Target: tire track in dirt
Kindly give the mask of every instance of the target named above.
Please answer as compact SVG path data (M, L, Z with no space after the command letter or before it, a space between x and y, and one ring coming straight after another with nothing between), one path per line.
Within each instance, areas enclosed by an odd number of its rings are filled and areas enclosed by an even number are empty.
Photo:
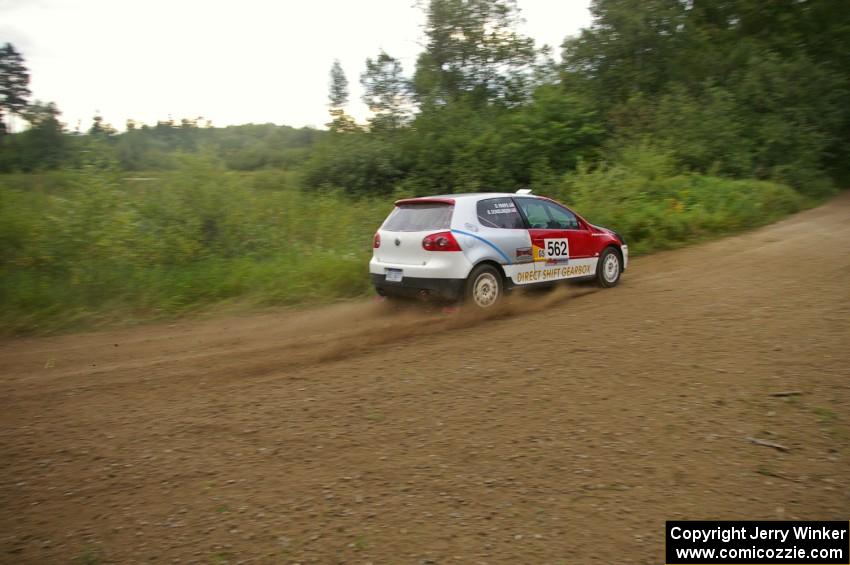
M10 395L29 379L37 379L42 385L51 380L62 390L64 383L85 377L92 386L119 386L140 378L150 379L165 378L172 380L203 375L206 379L229 378L236 372L243 377L267 375L310 365L341 360L399 341L470 328L494 320L541 311L597 291L596 287L586 284L560 287L546 294L516 292L501 306L485 313L467 309L448 314L441 313L440 309L414 303L402 305L366 303L348 304L327 308L316 317L304 312L285 312L280 314L273 328L271 323L249 328L247 337L239 327L231 333L227 325L211 332L206 326L216 321L203 323L197 331L188 324L190 338L167 330L167 335L159 338L139 338L135 334L145 334L145 327L116 335L93 334L84 340L84 345L73 345L74 336L34 339L42 346L30 354L21 354L12 368L20 380L10 379L4 382ZM109 351L107 356L88 354L91 348ZM48 374L31 372L40 367L52 369ZM113 375L118 369L122 374L118 380ZM100 357L100 363L84 361ZM156 356L146 353L156 350Z

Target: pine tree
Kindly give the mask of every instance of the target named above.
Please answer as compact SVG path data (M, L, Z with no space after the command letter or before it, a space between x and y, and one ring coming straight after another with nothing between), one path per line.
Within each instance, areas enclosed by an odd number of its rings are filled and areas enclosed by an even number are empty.
M11 43L6 43L0 50L0 135L6 132L6 126L4 122L4 115L22 115L27 107L27 100L31 93L28 87L30 79L29 72L24 63L24 59Z
M338 132L351 131L356 130L356 126L352 118L346 114L344 109L348 102L349 97L348 86L348 81L338 59L333 62L330 73L329 102L329 110L332 120L327 125L331 131Z

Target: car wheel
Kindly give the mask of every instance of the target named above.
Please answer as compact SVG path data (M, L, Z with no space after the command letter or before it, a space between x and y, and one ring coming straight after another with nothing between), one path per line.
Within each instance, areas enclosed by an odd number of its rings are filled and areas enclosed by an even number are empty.
M598 263L596 277L598 284L602 287L612 287L618 285L622 270L622 262L618 253L612 247L607 247L600 256Z
M465 295L466 301L481 309L492 307L500 301L504 292L504 284L500 273L493 267L489 265L480 265L474 269L467 279Z

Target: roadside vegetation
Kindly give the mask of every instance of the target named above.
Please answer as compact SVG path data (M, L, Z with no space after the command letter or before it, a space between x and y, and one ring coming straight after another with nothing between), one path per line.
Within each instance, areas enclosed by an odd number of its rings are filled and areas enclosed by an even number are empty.
M392 206L386 199L351 198L330 190L309 193L287 186L288 173L276 170L247 173L228 171L192 156L173 171L159 171L144 177L128 177L119 173L71 171L33 176L8 175L0 178L0 244L5 250L0 281L3 327L21 330L49 330L94 322L166 317L236 298L248 304L298 304L361 295L368 291L368 278L363 275L374 230Z
M518 8L512 0L432 0L424 5L424 50L410 71L384 51L366 61L360 79L373 116L363 125L348 116L348 79L338 62L331 67L327 131L262 124L220 128L196 118L147 125L128 120L121 132L96 115L86 131L68 131L55 104L30 101L24 57L8 44L0 50L0 117L16 115L30 126L13 134L0 122L0 332L43 332L77 326L168 317L228 302L253 305L312 303L368 294L366 268L373 232L398 196L531 187L570 204L591 221L618 230L638 254L766 224L826 198L850 178L850 105L850 61L845 47L850 36L850 14L839 0L776 2L768 10L754 0L732 0L708 3L595 0L592 26L561 44L561 60L517 32Z

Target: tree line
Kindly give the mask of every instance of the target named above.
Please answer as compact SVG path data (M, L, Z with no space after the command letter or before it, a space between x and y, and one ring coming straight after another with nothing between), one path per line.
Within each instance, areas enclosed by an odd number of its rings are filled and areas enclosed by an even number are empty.
M265 168L292 168L305 161L314 142L326 132L310 128L297 128L267 124L252 124L217 128L201 117L176 120L169 118L150 126L128 118L122 133L97 114L93 116L90 128L70 132L61 120L61 112L54 102L30 101L30 75L22 55L8 42L0 50L0 172L30 172L63 168L81 168L90 167L131 171L173 169L180 165L179 154L205 152L231 170L253 170ZM6 123L14 115L27 122L28 128L19 132L12 132Z
M850 87L850 12L840 0L594 0L591 5L593 24L561 44L562 62L556 64L548 47L539 48L517 32L518 8L512 0L432 0L426 5L425 46L409 79L404 78L399 61L383 52L368 61L361 77L365 101L374 114L366 127L356 127L343 113L346 80L337 64L331 69L331 135L321 141L306 165L307 186L331 185L362 193L401 190L417 193L499 189L557 183L581 163L593 167L620 160L624 150L638 146L672 159L679 170L739 178L769 179L788 184L809 195L821 195L848 179L850 107L846 102Z
M0 170L37 170L93 162L133 170L170 167L175 153L207 151L233 169L297 168L305 188L331 187L354 195L514 189L521 186L564 186L565 178L580 169L604 168L639 150L673 163L676 171L783 182L812 197L825 194L850 178L850 104L850 13L841 0L593 0L591 25L560 45L560 62L548 46L539 47L518 31L520 12L515 0L430 0L424 3L424 44L413 69L406 71L398 59L383 51L367 59L359 79L372 117L360 125L345 111L349 102L348 79L337 61L330 71L328 132L263 125L216 128L202 127L196 120L164 121L152 126L131 124L120 134L97 118L85 135L66 132L55 104L26 103L28 77L22 57L8 43L0 52L0 113L21 115L31 128L11 134L0 128Z

